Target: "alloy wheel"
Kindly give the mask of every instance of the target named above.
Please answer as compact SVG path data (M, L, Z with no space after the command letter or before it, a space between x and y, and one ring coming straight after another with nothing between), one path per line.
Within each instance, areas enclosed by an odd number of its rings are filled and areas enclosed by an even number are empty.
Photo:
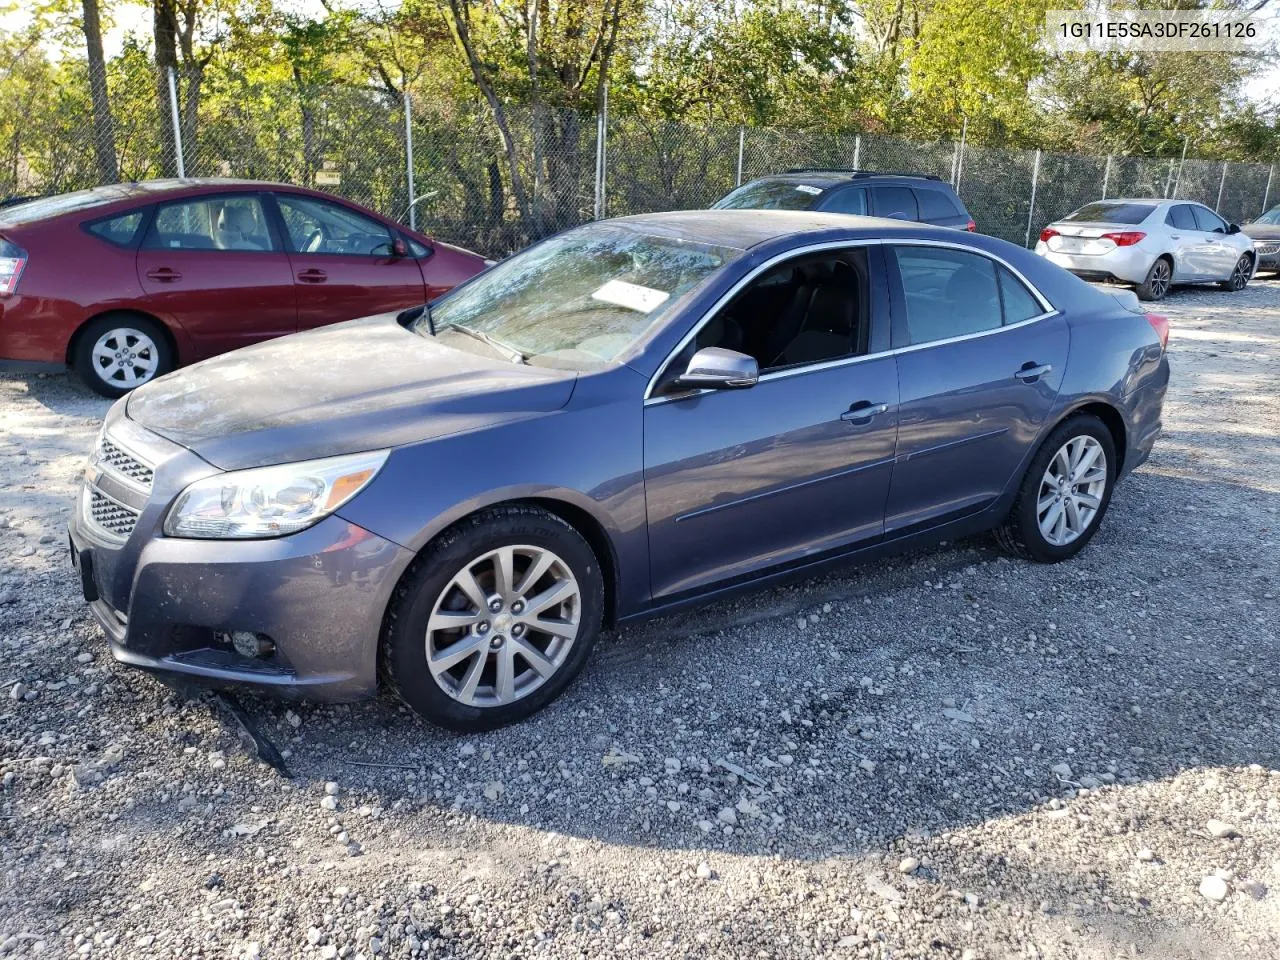
M1152 268L1148 284L1154 299L1161 299L1168 292L1171 278L1171 271L1168 262L1161 259L1156 261Z
M545 684L563 666L578 635L582 609L581 588L567 562L549 549L528 545L509 545L483 554L466 564L448 583L434 604L425 635L428 668L437 685L452 698L471 707L498 707L526 696Z
M1229 286L1232 291L1238 291L1244 288L1248 283L1250 262L1248 257L1241 257L1237 262L1229 280Z
M159 365L159 353L156 344L148 334L137 329L121 327L109 330L99 337L92 349L93 370L103 382L114 387L132 388L142 385L154 377Z
M1053 546L1066 546L1080 537L1094 520L1101 506L1107 483L1107 464L1105 451L1096 439L1087 435L1078 435L1062 445L1050 461L1042 478L1037 499L1037 520L1042 537Z

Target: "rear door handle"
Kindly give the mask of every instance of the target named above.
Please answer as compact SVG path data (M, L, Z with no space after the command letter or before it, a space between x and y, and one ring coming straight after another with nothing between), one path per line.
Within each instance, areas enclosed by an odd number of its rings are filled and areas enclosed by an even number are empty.
M888 412L888 404L883 403L875 404L864 400L852 404L849 409L840 416L840 420L853 424L867 424L875 417Z
M1042 364L1038 365L1033 362L1028 362L1019 370L1014 374L1015 378L1025 383L1032 383L1036 381L1041 377L1051 372L1052 368L1051 364Z
M146 275L148 279L159 283L173 282L181 279L182 274L168 267L160 267L148 271Z
M300 282L309 283L322 283L327 281L327 272L316 268L311 268L298 273L297 278Z

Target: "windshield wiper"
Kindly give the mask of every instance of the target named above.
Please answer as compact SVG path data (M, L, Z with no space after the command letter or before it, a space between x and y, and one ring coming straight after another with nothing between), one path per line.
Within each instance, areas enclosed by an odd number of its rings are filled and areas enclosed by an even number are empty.
M523 364L527 363L528 357L519 349L494 338L485 332L473 329L457 323L450 323L446 329L454 329L486 344L499 352L506 358Z

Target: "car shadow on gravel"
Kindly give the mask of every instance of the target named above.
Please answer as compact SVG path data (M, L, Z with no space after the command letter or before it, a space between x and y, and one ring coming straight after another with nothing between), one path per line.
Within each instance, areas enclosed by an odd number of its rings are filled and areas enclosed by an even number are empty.
M298 787L311 790L333 779L358 802L409 811L400 826L413 834L413 811L466 816L617 844L770 853L816 859L901 845L911 836L931 836L1034 810L1104 784L1140 784L1197 767L1280 766L1275 724L1238 704L1269 702L1280 661L1273 529L1280 495L1245 485L1141 471L1120 486L1101 534L1078 559L1052 567L1010 561L980 538L741 597L605 635L581 678L561 700L528 721L484 735L461 736L434 729L388 698L351 706L309 706L249 698L249 713L288 757Z

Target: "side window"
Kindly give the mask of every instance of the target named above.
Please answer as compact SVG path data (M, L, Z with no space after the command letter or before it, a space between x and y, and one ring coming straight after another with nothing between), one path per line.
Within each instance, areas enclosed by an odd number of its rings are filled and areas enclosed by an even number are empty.
M906 309L906 318L910 344L915 345L999 328L1002 324L1001 300L994 262L980 255L947 248L931 247L895 246L891 248L901 277Z
M910 188L895 186L881 186L872 188L874 211L877 216L916 221L920 218L915 196Z
M831 212L860 215L868 214L866 191L860 188L847 188L835 192L822 207L822 212Z
M1045 312L1043 307L1022 282L1003 266L997 266L1003 313L1004 325L1017 323L1040 315Z
M1178 204L1171 207L1166 217L1166 224L1177 229L1192 230L1200 229L1197 224L1190 205L1184 204Z
M913 190L918 203L920 219L925 221L942 220L956 217L960 214L948 195L941 190L927 189Z
M292 250L303 253L378 256L390 256L393 251L393 238L390 230L379 222L340 205L310 197L286 194L275 194L285 224Z
M1198 227L1201 231L1210 232L1225 233L1227 226L1225 220L1206 208L1198 205L1190 205Z
M150 249L185 249L237 251L270 251L275 249L262 205L257 196L215 195L160 206L143 245Z
M108 219L86 224L85 229L92 234L117 246L129 246L133 242L144 215L144 211L137 211Z
M869 336L870 292L866 250L862 247L796 258L773 268L758 277L704 325L693 340L670 361L656 391L660 393L684 370L695 351L716 345L755 357L761 373L865 354Z

